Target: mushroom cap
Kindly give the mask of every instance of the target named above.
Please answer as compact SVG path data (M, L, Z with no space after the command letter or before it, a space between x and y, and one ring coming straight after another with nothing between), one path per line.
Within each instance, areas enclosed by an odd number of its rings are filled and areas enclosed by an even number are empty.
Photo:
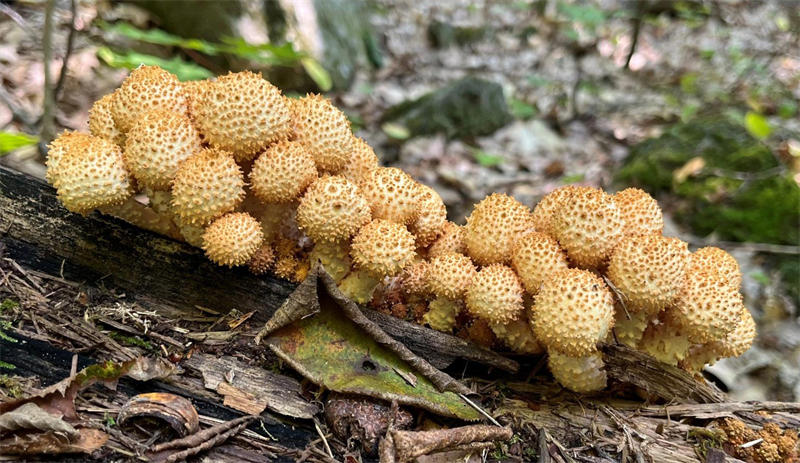
M327 241L341 241L349 239L364 225L369 222L371 217L367 201L361 194L356 185L340 176L323 176L311 184L302 198L297 210L297 222L301 230L305 232L314 242Z
M292 236L296 235L299 237L300 233L296 221L296 216L297 208L299 203L269 203L260 205L258 213L250 212L260 220L265 239L265 242L272 243L280 236ZM246 197L245 202L248 202Z
M317 179L317 171L312 157L298 141L281 141L272 145L256 158L249 176L252 192L262 201L268 203L276 203L291 202L297 200L311 183Z
M556 274L544 282L535 298L531 318L537 339L550 351L556 351L573 356L585 356L595 351L597 343L605 339L614 322L614 306L612 294L601 278L589 271L577 269L567 269Z
M720 343L720 354L726 357L737 357L745 353L752 346L757 334L756 324L749 310L744 306L740 318L735 327Z
M493 323L489 325L496 337L515 353L524 354L540 354L544 352L543 346L536 339L527 311L522 311L517 318L504 323Z
M188 112L187 99L183 91L183 86L176 76L157 66L146 66L142 65L132 71L115 92L112 102L112 115L117 128L123 133L127 133L141 114L156 109L162 109L184 114Z
M604 370L605 365L601 355L599 352L592 353L585 356L577 357L571 357L552 350L548 355L548 366L551 373L558 383L566 388L575 392L582 393L597 391L604 389L607 384L607 376Z
M644 311L651 314L656 314L672 302L682 286L688 254L688 243L654 234L648 235L627 235L622 239L613 252L608 265L607 276L617 290L625 296L626 308L632 312Z
M742 275L737 260L729 253L717 247L705 247L697 250L690 255L687 265L690 268L706 268L715 269L723 280L730 283L734 288L739 289L742 281Z
M291 119L294 129L294 134L297 140L304 145L313 158L318 170L334 174L339 172L349 161L354 148L355 138L350 129L350 124L345 114L337 108L325 97L315 94L307 94L305 97L293 100L290 105Z
M252 256L248 262L248 268L250 272L256 275L262 275L267 273L270 269L275 260L275 252L269 244L262 244Z
M187 100L188 112L189 117L194 121L194 115L196 111L196 105L202 100L205 89L209 88L209 86L213 84L213 80L204 79L202 80L198 80L186 81L181 83L183 88L184 94Z
M438 297L443 297L453 299L462 299L472 280L477 272L475 266L469 257L456 253L448 253L431 259L427 271L427 281L428 287L432 293Z
M362 227L352 240L352 246L351 255L356 266L377 277L395 276L414 259L415 249L414 237L403 225L382 219L375 219Z
M443 225L441 234L430 246L428 250L428 257L431 258L444 254L452 252L466 254L466 247L464 243L464 227L448 221Z
M638 349L647 353L661 362L675 366L685 359L689 351L691 344L688 338L680 327L672 319L671 311L668 311L653 323L650 323L645 330L639 343Z
M172 207L182 224L203 225L222 215L235 209L241 202L245 196L243 175L241 170L230 153L212 148L205 148L191 156L180 164L172 183Z
M615 193L613 197L615 203L619 209L624 222L623 229L623 234L630 235L662 234L664 223L661 209L656 200L646 192L637 188L628 188Z
M279 90L259 74L243 71L218 77L215 81L195 87L201 94L199 99L192 101L192 116L199 131L211 146L232 153L238 162L250 160L272 143L288 138L291 130L289 111Z
M378 167L369 174L361 184L361 189L371 208L373 217L407 225L413 223L420 214L420 185L410 176L399 168L391 167Z
M420 184L418 186L420 191L419 200L419 215L409 228L416 238L417 246L422 247L426 247L435 241L442 232L444 225L447 221L447 213L445 205L440 196L435 190L428 186Z
M142 114L128 131L124 151L125 161L133 176L140 185L155 190L168 190L180 164L185 160L202 149L200 137L186 114L165 110L157 109Z
M532 214L534 227L536 231L548 234L553 236L552 222L552 218L555 211L559 210L564 199L568 197L572 191L581 187L573 185L566 185L558 188L543 196L534 208Z
M601 267L606 261L622 236L622 228L623 222L620 212L611 196L599 189L588 187L577 187L570 190L568 195L561 200L561 207L554 212L551 223L554 236L566 251L571 261L578 267L592 269Z
M523 233L533 229L533 222L530 210L511 196L504 194L495 193L485 198L476 205L467 220L467 224L465 228L464 239L468 254L480 265L488 265L498 263L507 263L511 258L512 250L518 239Z
M75 137L62 145L64 151L57 163L56 178L58 198L67 209L75 213L85 214L99 207L123 204L133 193L133 189L128 172L124 165L122 151L119 146L103 138L88 136L86 137Z
M248 263L262 246L263 236L259 222L248 213L234 212L223 215L211 223L206 229L203 235L203 248L208 258L219 265L224 265L229 267L241 265Z
M428 273L431 262L424 260L420 260L405 267L400 277L402 282L402 290L405 294L423 297L428 297L431 293L428 284Z
M118 129L114 121L112 113L113 100L115 92L106 95L96 101L89 110L88 119L89 132L95 136L109 140L118 145L123 146L126 138L125 134Z
M46 171L45 178L53 187L58 188L60 174L59 169L61 160L66 153L70 150L73 145L83 148L94 137L87 133L65 130L48 144L48 150L46 162Z
M490 325L506 323L518 318L524 310L523 299L524 290L517 276L511 268L502 264L492 264L484 267L474 275L465 295L467 308L472 315L486 320Z
M703 343L721 340L735 328L744 307L741 294L723 278L717 270L709 268L688 268L680 290L673 304L675 320L693 343Z
M340 175L357 184L361 184L371 173L379 167L379 160L373 149L362 139L354 136L352 150L348 161L339 173Z
M619 303L615 303L615 320L613 332L618 342L632 348L637 347L650 320L653 314L643 311L634 312L628 310ZM609 337L612 342L613 338Z
M528 232L516 244L512 253L511 262L513 268L519 277L527 292L532 295L536 294L544 281L560 271L568 268L568 262L565 251L561 248L556 240L549 235L539 232Z

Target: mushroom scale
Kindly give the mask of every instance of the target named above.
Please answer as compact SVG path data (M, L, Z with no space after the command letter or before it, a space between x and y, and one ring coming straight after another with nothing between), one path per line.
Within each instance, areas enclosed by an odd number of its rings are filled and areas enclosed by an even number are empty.
M316 242L348 240L364 225L371 220L369 207L366 200L355 184L340 176L323 176L309 186L297 209L297 222L300 229Z
M467 224L465 228L464 239L468 254L480 265L503 264L510 261L513 248L517 240L525 232L533 229L533 220L530 210L511 196L495 193L485 198L476 205L467 220Z
M188 102L181 83L176 76L157 66L148 66L142 65L132 71L115 93L111 106L111 112L117 128L123 133L127 133L142 113L157 109L162 109L184 114L188 113Z
M220 265L224 265L229 267L247 264L260 248L263 241L263 235L259 222L247 213L234 213L224 215L213 222L204 231L202 248L210 260Z
M256 158L249 176L251 188L256 197L266 203L282 203L295 201L303 194L309 185L317 179L317 171L313 159L301 144L295 141L281 141L272 145Z
M309 94L302 98L292 100L289 107L296 140L303 144L312 157L319 171L335 174L342 170L349 161L354 148L355 138L352 134L349 121L344 113L337 108L326 98L320 95Z

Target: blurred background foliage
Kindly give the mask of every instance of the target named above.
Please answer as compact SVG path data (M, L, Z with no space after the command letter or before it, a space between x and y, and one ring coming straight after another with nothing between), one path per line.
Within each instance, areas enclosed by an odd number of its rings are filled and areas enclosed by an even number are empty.
M442 193L452 219L461 223L473 203L492 191L504 191L531 205L553 188L575 182L615 190L634 184L657 196L668 218L668 232L697 246L722 243L742 262L748 304L766 330L764 351L778 350L795 361L791 370L782 364L770 370L777 381L759 388L781 388L769 397L790 394L800 398L800 328L787 348L782 330L796 326L800 299L800 56L800 9L794 1L630 0L454 0L440 1L390 0L54 1L51 81L64 79L52 116L58 128L84 129L90 103L119 85L128 70L142 64L158 64L184 80L202 79L247 68L259 72L290 95L324 91L348 115L356 132L374 146L385 163L401 167ZM42 176L39 131L42 126L45 1L0 2L0 157L0 162ZM761 356L748 371L764 373ZM758 398L744 383L742 397Z

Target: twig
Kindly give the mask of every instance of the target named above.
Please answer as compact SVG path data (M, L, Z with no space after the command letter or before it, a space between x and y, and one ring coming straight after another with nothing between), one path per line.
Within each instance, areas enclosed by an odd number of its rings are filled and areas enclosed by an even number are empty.
M503 426L498 422L481 407L476 404L465 395L459 392L459 396L469 405L489 420L493 424L499 427Z
M204 430L200 431L188 436L157 445L151 451L158 452L170 449L184 447L194 447L200 445L219 435L225 435L230 436L229 431L236 429L241 425L246 425L251 421L258 417L251 415L247 415L225 422L210 427Z
M625 63L625 69L630 69L630 63L635 52L638 42L644 12L643 11L645 2L641 1L637 2L637 6L635 15L633 19L633 29L631 41L631 45Z
M76 21L77 13L76 0L70 0L70 10L71 14L70 27L67 40L66 48L59 77L55 87L53 97L55 102L59 101L61 92L62 91L67 71L69 59L72 53L74 42L74 38L76 31Z
M313 421L314 422L314 426L316 431L320 437L323 444L329 457L333 459L335 457L334 456L325 436L320 427L318 422L315 418Z
M45 18L42 44L43 48L44 72L44 105L42 117L42 121L40 147L40 154L45 155L44 145L50 141L54 130L54 109L55 104L54 95L54 89L52 85L51 71L52 49L52 43L55 0L47 0L45 12Z

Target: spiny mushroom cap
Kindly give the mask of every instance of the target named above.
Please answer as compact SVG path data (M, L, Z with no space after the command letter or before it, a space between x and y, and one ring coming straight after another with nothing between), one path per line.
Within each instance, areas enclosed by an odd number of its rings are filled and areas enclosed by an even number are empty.
M416 238L417 246L422 247L426 247L435 241L442 232L444 225L447 221L447 213L446 208L439 194L431 188L425 185L419 184L418 187L420 192L419 209L419 215L409 228Z
M555 211L552 217L552 225L553 235L567 252L569 258L578 267L590 269L597 268L604 264L621 237L623 221L620 212L611 196L599 189L588 187L578 187L570 190L569 194L561 200L561 207Z
M203 225L224 214L233 210L241 202L245 195L243 175L241 170L230 153L212 148L207 148L200 151L190 157L180 164L173 181L171 191L173 196L172 203L173 208L181 223L186 224Z
M315 242L326 241L340 241L349 239L364 225L370 221L371 216L367 201L360 193L356 185L340 176L323 176L309 186L297 209L297 222L300 228Z
M711 269L703 269L689 268L686 273L681 289L673 305L675 318L692 342L702 343L720 340L733 330L739 320L743 306L742 297L739 292L721 277L718 271Z
M275 260L275 253L271 246L263 243L253 255L248 262L248 268L250 272L256 275L262 275L267 273L270 269Z
M470 258L461 254L453 253L449 253L431 259L427 274L427 284L432 293L439 297L443 297L453 299L460 299L462 298L477 272L475 267Z
M740 318L735 327L720 343L720 353L726 357L737 357L745 353L752 345L757 333L756 324L749 310L746 307L742 310Z
M202 99L204 90L214 83L212 80L204 79L202 80L195 80L182 82L183 91L187 99L188 113L189 117L194 121L194 114L196 111L195 107Z
M607 384L607 376L604 370L604 362L600 353L596 352L585 356L577 357L571 357L551 350L548 355L548 366L551 373L558 383L566 388L575 392L582 393L597 391L604 389Z
M536 231L548 234L553 236L552 222L552 218L555 211L561 208L562 201L570 195L573 190L582 187L571 185L567 185L554 190L542 197L533 210L532 214L534 227Z
M615 193L613 197L615 203L619 209L624 222L623 233L627 235L637 235L656 234L660 235L663 231L664 223L661 209L655 199L646 192L637 188L628 188Z
M196 87L201 93L201 99L192 102L192 116L200 132L208 143L213 147L231 152L238 161L250 160L270 144L288 137L291 129L289 111L279 90L259 75L246 71L221 76L207 84Z
M296 216L297 208L299 203L270 203L266 204L259 204L259 213L252 214L259 219L261 223L266 242L272 243L280 236L287 236L300 235L296 221ZM248 201L246 197L245 203Z
M358 185L362 182L375 170L379 167L379 160L373 149L362 138L354 137L352 151L348 161L339 174Z
M100 207L121 204L132 195L133 191L129 176L124 164L121 148L110 141L98 137L90 136L88 137L77 137L63 145L66 149L58 162L56 183L58 198L67 209L73 212L84 214Z
M125 141L125 134L118 129L112 115L112 109L114 93L110 93L95 102L89 110L88 124L90 133L95 136L107 139L118 145L123 146Z
M295 141L281 141L270 146L266 151L259 155L253 164L249 177L253 193L261 200L268 203L274 203L291 202L297 200L311 183L317 178L317 171L313 159L301 144Z
M414 237L403 225L385 220L376 219L363 226L353 238L351 255L357 267L366 271L375 276L381 277L397 275L404 267L412 261L415 251Z
M200 137L190 120L185 114L164 110L153 110L142 114L133 125L127 134L124 153L125 161L133 176L140 185L155 190L168 190L180 164L185 160L202 149Z
M45 175L46 179L53 187L58 188L60 172L59 169L61 161L65 154L72 149L72 145L82 148L94 137L85 133L73 131L65 130L49 143L46 164L47 169Z
M560 271L568 268L568 262L566 254L555 239L545 233L535 232L529 232L524 235L515 246L511 258L511 264L529 294L535 295L544 281Z
M662 362L672 365L676 365L687 357L691 344L688 338L680 327L672 320L670 314L665 314L661 319L648 325L643 334L642 338L639 343L638 349L647 353Z
M468 254L480 265L488 265L498 263L507 263L511 258L512 250L518 239L524 232L533 229L533 222L530 210L511 196L495 193L485 198L476 205L467 220L467 224L465 228L464 239Z
M577 356L587 355L595 351L597 342L605 339L614 322L614 307L612 294L599 277L590 271L575 269L568 269L560 272L544 282L535 298L531 317L537 339L550 351L554 350L568 355Z
M232 212L224 215L213 222L207 227L203 236L203 248L208 258L219 265L225 265L230 267L245 264L254 256L261 246L263 241L263 236L259 222L247 213Z
M354 147L354 140L347 117L326 98L320 95L310 94L291 103L291 118L296 139L304 145L313 158L318 169L330 173L338 173L348 163Z
M431 258L451 252L466 254L466 247L464 243L464 227L451 222L447 221L443 226L441 235L430 246L428 250L428 256Z
M170 110L184 115L188 111L187 100L181 83L176 76L156 66L141 66L131 72L115 93L112 103L112 115L117 127L121 132L126 133L143 113L156 109Z
M730 283L734 288L739 289L741 285L742 275L737 260L729 253L717 247L705 247L697 250L689 256L688 267L693 269L704 268L716 269L720 276L723 280Z
M428 274L430 262L425 260L421 260L407 266L403 271L401 275L402 286L402 290L405 294L423 297L429 296L431 292L428 285Z
M418 183L406 173L400 169L392 167L379 167L370 173L361 184L361 189L371 208L373 217L407 225L413 223L419 215L421 190Z
M682 285L688 253L688 245L682 241L663 237L660 235L651 234L647 235L627 235L622 239L613 252L608 265L607 276L613 284L624 296L628 310L632 312L643 311L654 314L659 312L673 301Z
M496 336L500 340L515 353L524 354L540 354L544 352L543 347L536 338L527 313L523 310L517 318L505 323L493 323L489 325Z
M510 267L500 264L492 264L484 267L472 278L472 282L466 292L466 304L469 311L473 316L487 320L491 325L496 323L500 324L506 323L519 317L524 310L523 299L523 287L515 273Z
M615 321L613 331L617 341L627 346L634 348L639 344L644 332L648 325L652 314L644 311L635 312L630 310L618 303L615 303ZM613 337L609 336L609 341L613 341Z

